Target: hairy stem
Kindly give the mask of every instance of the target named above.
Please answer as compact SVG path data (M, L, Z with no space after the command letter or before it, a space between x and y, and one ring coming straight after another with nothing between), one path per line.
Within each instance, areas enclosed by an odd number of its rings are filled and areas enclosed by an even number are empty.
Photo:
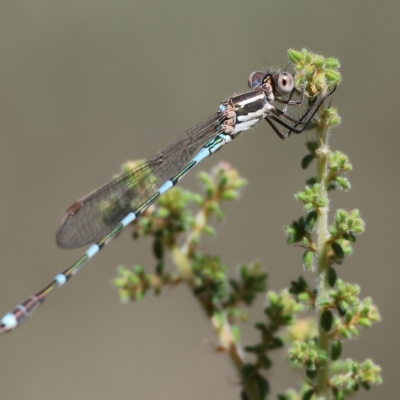
M319 146L316 152L317 158L317 181L321 187L320 196L326 206L319 208L317 239L318 273L318 296L321 298L327 298L329 287L327 278L329 265L328 258L329 247L328 242L329 235L328 228L328 221L329 203L327 187L328 187L328 156L329 152L327 134L329 122L321 116L320 125L317 127ZM329 361L327 357L326 361L321 361L318 371L317 384L317 394L326 400L328 398L329 382ZM319 347L325 354L329 354L329 335L319 323L319 339L318 343ZM324 308L319 309L319 320L320 322Z

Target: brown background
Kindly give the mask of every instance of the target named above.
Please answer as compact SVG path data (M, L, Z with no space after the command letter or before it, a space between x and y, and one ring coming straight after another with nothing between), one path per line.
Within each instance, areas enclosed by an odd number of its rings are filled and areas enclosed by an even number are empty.
M209 116L224 98L246 89L247 75L254 70L287 65L286 49L305 47L340 59L344 79L333 99L344 121L331 137L331 145L348 153L355 169L350 176L353 188L349 193L335 193L331 207L360 208L368 229L355 245L355 253L338 272L344 279L361 284L363 297L371 295L381 310L383 322L362 333L360 339L345 343L345 355L361 360L371 357L383 367L384 385L367 393L362 391L357 398L397 398L399 350L398 293L399 280L397 248L398 243L399 55L399 12L387 2L367 2L189 1L85 0L62 2L40 0L18 1L2 1L0 16L0 129L0 314L39 289L81 255L81 251L61 251L55 246L54 233L63 211L79 197L108 180L125 160L151 156L187 129ZM127 232L100 254L67 286L54 295L21 329L0 339L0 399L238 399L238 389L233 368L224 355L214 353L202 339L216 340L207 320L185 286L165 291L159 299L150 294L142 304L121 305L110 283L118 265L140 263L149 270L154 266L149 242L132 243ZM250 181L240 201L226 206L227 220L217 224L218 237L206 241L209 253L219 253L234 275L240 263L260 259L270 274L270 287L279 290L302 273L300 250L286 246L283 228L303 211L292 195L303 187L308 174L299 169L307 134L282 143L266 124L260 124L255 132L249 132L203 164L205 170L221 160L230 161ZM287 371L284 351L276 356L276 364L284 366L270 374L274 392L299 384L298 376ZM253 343L257 337L251 323L244 331L244 343ZM198 188L193 172L182 182L186 188ZM261 298L252 314L253 321L262 311L263 302Z

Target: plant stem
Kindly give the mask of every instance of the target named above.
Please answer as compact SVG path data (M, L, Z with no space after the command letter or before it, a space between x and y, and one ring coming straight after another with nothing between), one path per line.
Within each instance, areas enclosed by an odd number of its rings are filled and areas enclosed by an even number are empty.
M242 370L246 363L244 353L240 345L236 342L234 334L225 312L221 311L219 312L212 307L210 307L209 300L205 298L201 294L196 296L205 313L209 319L219 339L220 344L231 360L237 371L239 376L242 376ZM210 213L207 209L207 203L205 203L199 211L195 218L195 223L185 242L181 248L174 246L171 250L173 257L175 263L180 270L187 284L192 290L196 290L196 280L191 268L190 261L196 246L199 236L203 231L210 217ZM243 387L249 400L261 400L259 394L258 389L253 379L243 379L242 382ZM220 193L218 192L209 200L209 202L214 201L220 197Z
M245 361L243 350L236 342L232 329L226 317L225 312L221 312L216 315L215 310L211 309L207 300L202 295L197 295L196 297L210 321L220 341L222 348L226 351L240 376L242 376L242 370L246 362ZM196 283L190 267L190 260L187 252L190 247L186 242L181 250L180 248L174 246L171 250L173 257L175 263L182 273L188 286L193 290L196 288ZM242 383L249 400L261 400L259 396L257 388L253 380L249 379L243 379Z
M327 187L328 185L328 158L329 152L327 136L327 130L330 123L321 115L320 123L317 127L319 146L316 152L317 158L317 180L321 187L320 195L325 204L324 207L319 208L317 239L318 273L318 297L322 298L326 298L328 294L329 286L327 278L329 265L328 258L329 246L327 242L329 237L328 226L328 219L329 203ZM329 380L329 361L327 356L326 360L320 362L317 379L317 394L323 398L328 400ZM329 353L329 335L319 322L319 337L318 344L321 351L328 355ZM320 322L324 308L319 309L319 320Z

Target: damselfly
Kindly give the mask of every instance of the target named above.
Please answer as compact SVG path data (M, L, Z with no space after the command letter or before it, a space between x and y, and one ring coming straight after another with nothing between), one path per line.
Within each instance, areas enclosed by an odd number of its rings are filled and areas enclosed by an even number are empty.
M281 139L286 139L293 133L297 134L302 132L318 110L325 98L332 94L336 86L326 93L320 95L307 104L306 110L297 119L288 114L289 107L303 105L305 89L299 92L294 88L294 76L287 72L253 72L249 78L250 91L232 97L220 104L217 112L209 118L188 131L165 149L141 164L134 170L118 177L74 203L67 211L56 233L56 240L59 247L71 249L94 243L87 250L83 256L63 272L57 275L49 285L17 306L0 320L0 334L10 331L22 323L37 307L41 305L51 292L65 283L91 258L97 253L126 226L135 220L162 195L177 184L184 175L200 162L237 137L240 132L250 129L262 119L266 120Z

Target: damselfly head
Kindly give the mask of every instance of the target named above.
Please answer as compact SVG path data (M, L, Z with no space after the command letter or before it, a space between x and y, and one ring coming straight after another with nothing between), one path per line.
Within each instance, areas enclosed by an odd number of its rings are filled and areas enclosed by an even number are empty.
M249 87L253 90L269 83L269 85L274 86L271 89L276 91L278 95L282 96L289 95L293 91L294 85L294 80L293 75L285 71L283 72L266 72L256 71L251 73L248 79L248 83Z

